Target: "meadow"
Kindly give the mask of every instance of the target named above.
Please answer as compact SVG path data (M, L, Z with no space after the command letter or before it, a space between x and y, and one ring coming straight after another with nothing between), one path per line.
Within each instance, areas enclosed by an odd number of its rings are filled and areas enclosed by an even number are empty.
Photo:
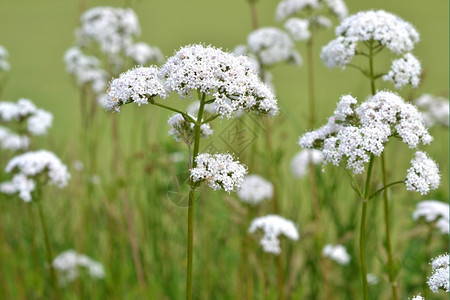
M269 119L270 110L247 108L258 112L230 118L219 116L211 121L212 135L199 141L200 125L192 121L199 132L189 148L182 142L175 141L167 120L175 114L153 104L170 105L173 110L185 111L193 99L180 99L175 91L161 101L149 96L149 104L139 105L132 103L120 106L120 113L109 111L97 104L95 94L88 85L80 86L68 70L62 56L77 42L74 33L84 12L97 6L130 7L138 17L141 34L133 39L160 48L164 59L155 65L161 66L171 57L183 58L179 47L195 44L211 45L228 52L247 42L247 37L255 27L276 27L287 32L275 18L278 1L177 1L108 1L2 0L0 4L0 43L9 53L10 70L1 77L0 101L16 102L21 98L31 99L36 106L53 114L53 124L46 135L33 137L29 150L46 149L56 154L67 167L71 178L63 189L41 182L43 187L32 193L32 202L23 201L19 195L0 194L0 299L184 299L227 299L408 299L420 293L426 299L448 299L448 291L431 292L426 280L432 275L431 259L448 252L448 209L446 234L436 228L437 221L414 220L412 215L420 201L431 200L449 203L449 138L448 125L435 124L427 130L435 141L420 147L439 165L440 185L425 195L407 190L403 184L384 189L383 177L389 178L388 182L404 179L415 152L395 134L384 150L385 172L376 156L371 179L366 177L367 161L363 174L354 174L344 165L306 163L307 174L299 178L292 173L291 159L300 151L299 137L327 123L341 97L349 94L361 104L374 93L370 81L355 68L327 68L320 57L322 47L335 38L334 29L341 22L335 17L331 27L316 33L312 50L315 84L315 117L311 119L307 43L303 41L294 43L304 62L300 66L283 62L265 66L256 54L261 78L270 71L278 109L277 114ZM409 104L425 93L448 99L449 67L449 9L447 1L345 1L350 15L362 11L383 9L414 25L421 38L412 51L421 63L421 81L416 89L410 85L395 90L393 83L377 79L376 91L394 91ZM208 177L200 184L190 177L187 168L193 169L192 152L229 153L248 168L248 174L257 174L272 182L272 196L257 205L246 203L238 193L210 189ZM248 233L254 218L276 214L292 222L299 234L280 238L281 253L270 252L260 243L262 232ZM73 280L64 281L51 260L70 248L101 264L103 270L97 277L87 268L80 268ZM361 249L362 192L380 190L368 201L365 238L366 272L362 272ZM342 262L323 253L327 244L344 246L350 260ZM385 49L375 60L375 70L388 70L394 55ZM2 171L14 156L23 152L0 149L0 166ZM127 61L121 71L108 70L108 83L138 63ZM390 240L386 238L385 202L389 211ZM117 96L106 99L113 110L120 105ZM1 183L11 179L12 173L0 172ZM199 101L211 99L211 94L199 92ZM365 64L364 57L355 57L353 64ZM370 274L366 283L360 281L363 273ZM192 202L196 208L189 217ZM24 130L21 124L12 130ZM48 234L43 233L42 219ZM218 189L225 189L221 180ZM191 240L193 248L186 249Z

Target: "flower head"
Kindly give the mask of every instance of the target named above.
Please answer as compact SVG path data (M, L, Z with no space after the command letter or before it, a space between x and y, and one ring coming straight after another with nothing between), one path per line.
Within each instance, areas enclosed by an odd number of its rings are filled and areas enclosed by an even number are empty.
M9 54L7 50L2 46L0 44L0 71L1 71L5 72L10 70L10 63L8 62Z
M183 141L190 146L194 140L195 133L194 130L194 124L186 120L182 115L178 113L172 116L168 121L168 123L171 128L169 131L169 135L172 135L177 142ZM209 124L202 124L200 127L200 133L201 137L209 137L213 132ZM190 117L194 118L193 116Z
M418 294L414 296L413 297L411 300L424 300L426 299L419 294Z
M284 25L284 26L289 32L295 41L307 40L311 37L311 33L308 28L309 26L309 21L304 19L294 18L289 18Z
M402 57L393 61L390 70L387 74L382 77L384 81L390 81L394 83L395 88L399 89L408 84L410 84L414 87L417 87L420 81L421 69L421 64L415 56L410 53L407 53Z
M436 97L429 94L424 94L414 101L414 102L419 108L423 110L422 116L428 126L432 126L436 123L439 123L445 126L449 127L449 102L447 98L441 97Z
M436 294L441 288L448 293L449 291L449 254L445 254L432 259L431 263L432 269L432 276L428 278L427 282L431 291Z
M73 281L78 278L80 268L86 269L88 274L93 278L99 279L104 278L105 272L102 264L92 259L87 256L82 254L78 254L75 250L66 250L58 255L53 261L52 264L53 267L57 272L59 276L59 281L61 285L63 285Z
M137 64L142 65L150 63L160 63L164 60L162 53L158 47L152 47L147 44L143 42L139 42L132 45L125 49L126 55L134 60Z
M12 132L7 128L3 127L0 126L0 148L3 149L13 151L24 150L28 149L29 145L30 145L30 140L27 136L21 135L16 134Z
M245 203L256 205L265 200L273 198L273 187L272 183L266 180L260 176L255 174L251 174L244 177L243 182L241 188L237 192L238 197Z
M211 46L197 45L183 47L171 57L167 61L160 69L159 76L165 79L165 85L170 92L175 91L182 97L188 96L191 92L196 90L206 94L215 98L214 102L216 106L218 114L231 118L233 113L241 109L253 110L273 116L278 111L277 102L273 93L268 86L261 82L258 75L247 58L243 56L236 56Z
M421 218L424 218L426 222L436 222L435 225L443 234L449 234L449 205L450 204L434 200L428 200L426 201L422 201L418 203L416 209L413 213L413 219L416 221Z
M0 190L5 190L5 184L9 193L7 194L19 193L19 197L26 202L32 201L31 193L35 188L37 178L45 179L49 182L61 188L66 186L70 176L66 166L51 152L44 150L39 150L41 151L29 152L17 156L10 160L4 170L8 173L14 173L12 181L5 183L2 184L3 188L0 188Z
M104 105L106 109L111 110L120 111L120 106L127 103L133 102L139 105L148 104L149 100L150 99L155 96L159 96L162 98L166 98L168 94L164 85L160 78L158 78L158 68L151 66L153 67L137 67L124 73L120 74L119 78L113 80L110 84Z
M295 177L300 178L304 177L307 173L309 164L317 165L322 163L322 155L321 151L314 149L304 149L300 151L292 158L290 166L292 172Z
M195 158L196 166L190 170L190 176L193 181L197 183L205 181L206 184L214 190L222 189L229 193L241 187L244 177L247 173L247 170L245 166L234 160L233 156L229 154L216 154L212 155L207 153L201 153Z
M440 183L440 175L439 170L437 164L433 160L428 157L426 153L421 151L417 151L414 158L411 161L412 166L408 170L407 177L405 182L407 190L419 192L423 195L427 194L431 190L438 188Z
M347 265L350 261L351 258L346 249L343 245L336 245L334 246L330 244L327 244L323 249L321 254L333 260L342 265Z
M277 255L281 253L280 241L277 237L281 234L288 238L292 240L299 240L299 235L298 230L293 222L282 217L277 215L268 215L266 216L257 218L253 220L249 228L249 233L253 233L260 229L264 232L264 236L260 241L261 247L262 245L264 251L270 253Z

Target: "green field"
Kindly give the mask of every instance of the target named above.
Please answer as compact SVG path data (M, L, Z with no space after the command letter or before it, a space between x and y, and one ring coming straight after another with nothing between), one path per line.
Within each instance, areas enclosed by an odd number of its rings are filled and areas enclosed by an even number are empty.
M151 105L122 107L120 115L98 110L87 138L82 127L80 112L80 89L66 72L63 57L65 51L74 44L74 32L83 8L99 6L131 6L139 18L142 34L138 39L160 48L167 58L182 46L197 43L210 44L230 51L244 42L252 29L249 5L245 0L222 1L214 0L121 1L1 0L0 5L0 44L9 51L11 67L1 100L16 101L20 98L30 98L36 105L53 113L54 122L48 136L37 138L32 148L53 150L73 173L69 186L62 190L46 186L42 198L54 256L67 249L77 249L105 265L105 280L93 280L85 276L61 289L62 299L183 299L185 294L187 211L184 199L169 193L175 190L174 181L184 176L188 156L186 146L169 138L167 120L172 114ZM243 117L242 124L255 138L239 155L243 163L255 162L249 172L269 176L270 162L275 166L279 191L280 214L296 223L300 232L299 242L282 241L286 290L291 299L327 299L323 280L324 274L333 299L362 299L359 269L358 244L360 201L352 190L345 169L327 166L323 174L318 167L321 227L323 231L316 236L317 224L314 220L309 180L293 178L289 166L291 158L299 151L298 138L307 130L308 100L306 68L280 63L272 68L280 113L273 122L274 159L268 159L264 131L256 117ZM278 299L276 259L260 250L258 240L248 238L248 209L238 200L236 193L214 192L204 186L196 204L194 251L194 299L245 299L248 276L254 281L254 299ZM429 259L448 251L448 237L436 231L428 242L426 225L419 226L410 218L418 201L430 199L449 202L449 136L448 127L436 126L429 130L435 141L424 148L439 165L442 177L440 188L425 196L406 191L403 185L389 190L393 248L400 267L398 280L401 300L426 290L425 276L430 274ZM35 205L0 195L0 299L52 299L44 241ZM414 25L422 37L413 52L421 63L426 76L417 91L407 87L397 92L404 98L419 96L424 93L449 97L449 2L441 0L419 1L418 0L345 1L351 14L361 10L382 9L396 14ZM362 101L370 94L370 83L354 69L327 69L319 57L320 47L334 38L333 30L322 32L315 42L316 90L316 127L326 123L341 95L350 94ZM380 196L369 208L367 247L369 273L376 274L380 282L370 286L371 299L391 299L390 285L383 265L386 260L383 208ZM413 152L405 144L394 142L387 147L387 167L390 179L404 178ZM329 260L320 268L320 252L324 243L344 243L352 258L350 265L343 267ZM201 150L211 144L221 152L236 152L222 139L233 120L215 120L213 138L202 141ZM258 0L259 25L283 27L273 19L277 1ZM172 95L166 102L182 110L189 102ZM375 69L387 69L392 57L383 55L376 62ZM111 125L114 117L119 127L118 147L113 144ZM266 203L254 210L257 217L272 212L272 204ZM448 292L428 293L427 299L448 299ZM73 166L78 159L91 166L78 173ZM143 281L139 283L136 273L136 254L140 259ZM0 152L1 169L6 165L12 153ZM379 81L376 89L393 89L392 84ZM297 48L305 60L305 43L298 43ZM100 178L100 184L91 183L93 174ZM173 162L174 155L182 155L181 161ZM373 178L381 178L378 168ZM250 248L252 254L242 254Z

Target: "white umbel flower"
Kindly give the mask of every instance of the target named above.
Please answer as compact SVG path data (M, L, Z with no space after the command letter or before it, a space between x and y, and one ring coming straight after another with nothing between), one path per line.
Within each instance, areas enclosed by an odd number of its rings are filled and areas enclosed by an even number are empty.
M120 106L132 102L136 103L139 106L143 104L148 104L151 97L158 96L165 99L168 95L163 83L157 75L158 69L152 66L153 67L138 67L123 73L119 77L111 82L107 94L104 105L107 110L111 110L120 111Z
M428 132L421 115L413 105L404 102L402 98L392 92L379 92L356 108L357 100L349 95L341 97L333 116L329 118L328 123L320 128L305 134L299 139L299 145L304 148L317 148L321 150L324 162L339 165L344 158L347 163L347 168L352 170L356 175L364 172L364 164L370 160L370 155L380 156L384 149L385 144L391 136L397 136L412 149L416 149L420 143L427 144L431 142L432 138Z
M350 63L356 52L357 43L357 39L353 37L346 37L340 36L323 47L320 56L325 65L330 68L340 67L344 70L346 65Z
M34 189L36 184L36 178L39 176L45 176L44 178L48 180L48 182L61 188L66 186L70 178L70 174L65 166L56 155L51 152L43 150L18 155L9 161L5 169L6 172L14 174L9 186L11 191L11 185L15 188L15 193L19 193L19 197L26 202L32 201L31 193Z
M309 164L317 165L322 163L322 154L320 150L314 149L303 149L296 154L292 159L290 165L292 174L297 178L303 178L307 173Z
M418 294L414 296L413 297L411 300L424 300L426 299L419 294Z
M265 200L269 200L273 197L274 189L272 183L266 180L260 176L255 174L251 174L244 177L244 179L241 188L237 192L238 197L243 201L241 202L247 203L252 205L256 205Z
M308 27L309 27L309 21L304 19L294 18L289 18L284 25L284 27L288 30L292 37L294 41L308 40L310 38L311 34Z
M427 283L430 289L433 293L437 293L441 288L448 293L449 291L449 254L445 254L432 259L431 263L433 275L429 277Z
M30 116L35 113L37 109L35 105L33 104L31 100L27 99L21 98L16 103L5 101L0 102L0 121L7 123L13 121L20 121Z
M24 150L28 149L28 148L30 144L30 139L26 136L24 136L18 135L12 132L7 128L3 127L0 126L0 148L3 149L13 151Z
M433 160L428 157L426 153L421 151L416 151L414 159L411 160L412 167L408 169L407 173L407 177L405 182L407 190L419 192L423 195L427 194L431 190L438 188L440 183L440 175L439 170L437 164Z
M421 65L419 61L415 56L410 53L407 53L402 57L393 61L390 70L387 74L382 77L384 81L390 81L394 83L395 88L399 89L408 84L410 84L414 87L417 87L420 81Z
M314 9L312 10L320 8L320 4L319 0L284 0L279 3L277 7L275 16L276 20L281 21L298 13L307 8Z
M75 250L66 250L58 255L53 261L52 264L53 268L57 271L59 281L61 285L64 285L71 282L75 280L79 277L79 273L80 269L85 269L89 275L93 278L97 279L101 279L105 277L105 272L102 264L96 261L85 255L77 253Z
M277 102L273 93L269 87L262 82L247 57L235 55L210 46L197 45L183 47L171 57L167 61L161 68L159 75L164 78L167 89L171 92L177 92L181 98L189 96L191 92L197 90L215 98L214 102L217 109L217 113L230 119L235 112L241 109L252 110L272 116L275 115L278 109Z
M190 146L194 140L195 134L194 127L195 127L193 123L186 121L182 115L178 113L169 118L168 123L170 127L171 127L169 131L169 135L172 135L177 142L183 141ZM213 134L213 130L211 129L209 124L202 124L200 127L200 137L208 137ZM195 119L192 115L191 117Z
M262 245L264 251L270 253L277 255L281 254L281 249L280 244L279 235L283 235L288 238L292 240L299 240L299 233L294 223L293 222L282 217L277 215L268 215L266 216L260 217L253 220L249 228L249 233L254 233L259 229L264 232L264 236L260 241L261 247Z
M132 45L126 48L126 55L134 60L135 63L142 65L152 63L161 63L163 60L163 56L159 48L150 46L147 43L141 42Z
M234 160L233 156L229 154L216 154L212 155L207 153L201 153L195 158L196 166L190 170L190 176L194 182L199 183L204 181L206 184L214 190L222 189L229 193L241 187L244 177L247 173L247 170L245 166Z
M5 72L10 70L10 63L8 62L9 54L7 50L1 44L0 47L0 72Z
M420 218L424 218L426 222L430 222L435 223L435 227L436 227L444 234L449 234L449 204L440 201L432 200L425 200L427 201L422 201L418 203L415 211L414 211L412 216L415 221L419 220Z
M137 17L132 9L125 9L109 7L95 7L83 13L80 19L81 25L77 32L78 42L83 45L87 45L93 42L98 43L102 52L109 54L117 54L131 45L134 36L138 36L140 33L140 29Z
M424 94L417 99L413 102L422 110L422 115L425 121L428 126L433 126L436 122L448 127L449 127L449 102L448 98L440 97L436 97L432 95L428 94Z
M46 111L41 109L37 109L35 113L27 119L27 126L28 132L29 132L34 135L44 135L46 134L48 129L52 126L53 120L53 115L50 113Z
M347 265L350 261L351 258L346 249L343 245L335 245L327 244L323 249L321 254L333 260L342 265Z

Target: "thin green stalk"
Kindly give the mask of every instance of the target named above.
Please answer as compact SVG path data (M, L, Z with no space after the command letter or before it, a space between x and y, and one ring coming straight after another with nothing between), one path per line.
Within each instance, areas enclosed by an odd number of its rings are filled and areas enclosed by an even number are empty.
M398 300L398 295L396 277L394 265L394 261L392 249L390 229L389 203L387 189L383 193L384 211L385 219L386 241L387 250L388 254L389 274L389 281L391 285L392 293L394 300ZM385 157L383 152L381 156L382 176L383 186L386 186L386 176Z
M309 104L309 116L308 129L311 129L310 130L314 128L315 118L315 99L314 78L314 74L313 51L313 35L311 35L311 36L308 40L306 46L307 58L307 62L308 82Z
M193 260L193 249L194 227L194 213L195 205L194 201L195 191L195 183L190 179L189 203L188 210L188 237L187 246L188 250L187 269L186 297L187 300L192 300L192 282ZM197 118L197 121L194 126L195 135L194 138L194 147L192 159L192 168L195 168L197 164L195 160L199 152L200 142L200 130L202 117L205 104L205 94L203 93L200 101L200 105Z
M360 238L359 242L360 246L360 250L361 272L363 286L363 290L364 300L368 300L368 289L367 274L367 270L365 254L366 225L367 203L367 198L369 194L370 190L370 184L372 171L373 167L374 157L375 156L371 155L367 172L364 193L363 205L362 209L360 231Z
M431 223L427 223L428 227L428 233L424 248L425 254L425 262L429 262L431 257L430 252L430 248L434 229L432 224ZM428 269L429 265L427 263L422 265L424 265L423 276L424 274L423 283L423 289L422 287L423 295L424 299L428 299L429 292L429 288L427 283L428 279Z
M249 0L251 12L252 20L252 26L253 30L255 30L259 28L258 19L258 15L256 5L256 0Z
M374 69L373 64L373 55L374 57L373 50L373 45L372 47L373 42L371 40L369 50L369 73L371 85L371 91L372 95L375 95L376 91L375 86Z
M47 261L50 272L51 281L53 286L55 299L60 299L59 288L57 282L56 274L54 268L52 264L52 258L53 256L47 229L45 219L43 212L42 203L40 195L40 190L38 186L36 189L36 198L35 200L37 204L40 221L44 236L44 240L47 254Z

